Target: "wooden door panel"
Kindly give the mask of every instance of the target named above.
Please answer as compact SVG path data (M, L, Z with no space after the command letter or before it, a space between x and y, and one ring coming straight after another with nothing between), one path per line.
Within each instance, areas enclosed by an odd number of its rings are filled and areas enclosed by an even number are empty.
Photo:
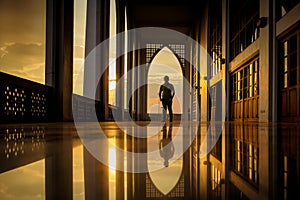
M289 110L290 116L296 116L297 114L297 91L295 87L293 90L292 88L289 92Z
M249 105L248 107L249 103L249 100L245 100L244 103L244 113L243 111L244 116L242 117L246 118L249 118Z
M249 118L253 118L254 114L253 116L254 111L253 108L253 104L255 99L251 99L249 102Z
M286 91L282 91L281 96L281 113L282 117L284 117L288 116L288 111L287 106L288 108L287 101L287 91L285 90Z
M253 116L254 118L258 118L258 98L255 98L253 101Z

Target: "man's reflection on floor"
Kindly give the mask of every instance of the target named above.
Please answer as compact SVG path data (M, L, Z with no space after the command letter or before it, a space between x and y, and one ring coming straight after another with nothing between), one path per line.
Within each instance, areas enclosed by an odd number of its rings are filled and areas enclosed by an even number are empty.
M166 123L163 127L162 132L163 134L161 139L159 143L159 147L160 155L164 160L164 166L167 167L169 166L169 159L171 159L173 157L175 149L174 150L174 145L172 141L172 124L169 125L169 128L167 132L167 127Z

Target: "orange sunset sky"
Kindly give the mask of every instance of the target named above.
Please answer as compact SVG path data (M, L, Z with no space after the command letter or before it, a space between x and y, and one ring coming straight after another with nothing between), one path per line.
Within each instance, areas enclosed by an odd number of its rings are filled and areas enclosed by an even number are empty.
M0 0L0 71L34 81L45 85L45 54L46 32L46 0ZM181 113L182 97L182 73L180 69L180 65L176 57L165 47L153 60L150 66L148 77L148 112L154 113L161 112L161 107L158 97L159 85L163 83L163 77L169 74L170 81L175 87L176 94L173 107L175 113ZM83 68L85 45L86 9L86 0L74 0L74 43L73 78L73 93L83 95ZM110 35L112 36L116 34L115 24L116 24L114 8L116 4L111 4L111 22ZM114 81L110 81L110 99L114 99L115 85ZM114 44L111 44L110 57L112 61L115 57L115 51ZM110 72L110 79L113 80L115 76L114 66L112 64Z

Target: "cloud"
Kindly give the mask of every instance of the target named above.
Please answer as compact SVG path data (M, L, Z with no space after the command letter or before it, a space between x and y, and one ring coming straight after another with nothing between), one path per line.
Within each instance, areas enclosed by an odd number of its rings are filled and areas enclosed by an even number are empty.
M2 71L14 75L27 79L41 83L45 82L45 44L35 43L24 44L22 43L6 43L5 46L0 47L0 71Z

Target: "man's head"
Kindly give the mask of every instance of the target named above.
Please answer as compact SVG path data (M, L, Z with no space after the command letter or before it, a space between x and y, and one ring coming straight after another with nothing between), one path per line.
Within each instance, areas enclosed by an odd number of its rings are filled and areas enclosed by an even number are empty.
M168 82L169 81L169 77L167 76L165 76L164 79L165 82Z

